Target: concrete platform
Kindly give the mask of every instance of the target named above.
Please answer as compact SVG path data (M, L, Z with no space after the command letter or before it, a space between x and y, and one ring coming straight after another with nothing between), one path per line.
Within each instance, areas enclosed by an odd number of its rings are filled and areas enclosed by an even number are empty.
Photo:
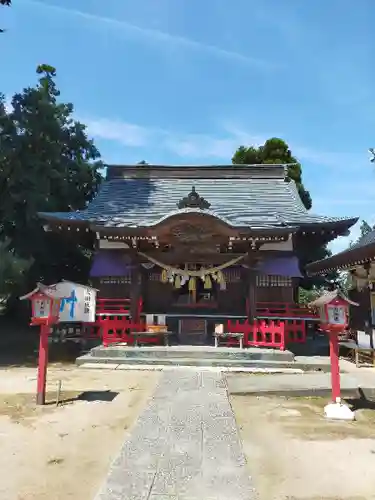
M294 375L284 374L276 378L273 376L252 377L248 376L231 374L227 375L228 392L233 395L255 395L260 396L273 395L291 397L329 397L331 394L331 381L329 373L304 373L298 376ZM358 397L361 383L353 374L341 373L341 392L343 397ZM364 388L365 392L371 392L371 387Z
M207 366L199 367L195 366L165 365L150 365L144 364L140 365L134 364L134 365L110 363L98 364L100 363L88 363L80 364L80 368L87 369L115 370L152 371L169 371L174 370L195 371L199 370L203 372L210 372L237 373L260 374L279 374L283 373L294 374L304 373L302 369L275 367L239 367L217 366Z
M292 362L294 359L294 354L289 350L282 351L274 349L252 348L241 349L236 347L191 346L190 345L172 346L167 347L163 346L142 346L140 347L115 345L107 347L99 346L92 349L89 354L93 357L126 358L160 358L175 359L179 358L200 359L229 359L236 360L240 359L283 361Z

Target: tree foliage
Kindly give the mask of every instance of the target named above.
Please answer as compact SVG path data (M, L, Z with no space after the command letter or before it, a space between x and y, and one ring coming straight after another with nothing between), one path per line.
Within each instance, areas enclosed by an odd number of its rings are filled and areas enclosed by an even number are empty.
M361 239L367 234L374 230L374 227L370 227L372 226L366 221L364 220L361 221L360 230L360 234L358 239L357 239L356 243L358 243L360 239Z
M6 6L10 6L11 4L11 0L0 0L0 5ZM2 33L6 30L0 28L0 33Z
M10 247L10 240L0 240L0 313L2 313L4 309L8 299L11 295L23 281L25 274L32 264L32 260L20 259Z
M16 253L21 259L35 260L27 275L32 282L39 280L53 281L63 278L74 279L85 269L87 258L79 246L55 234L44 232L37 213L43 211L70 211L84 208L96 193L101 180L98 170L102 165L99 153L92 141L88 138L83 124L73 119L73 106L59 101L60 93L55 82L56 71L52 66L42 65L37 68L39 80L36 86L26 88L12 97L10 109L6 106L4 95L0 95L0 237L8 239L8 248Z
M251 146L247 147L241 145L234 154L232 158L232 164L288 164L288 177L295 181L299 193L302 201L306 209L310 209L312 205L311 197L309 192L305 188L302 181L302 168L300 163L292 154L287 143L281 139L277 138L272 138L267 140L264 144L258 147Z

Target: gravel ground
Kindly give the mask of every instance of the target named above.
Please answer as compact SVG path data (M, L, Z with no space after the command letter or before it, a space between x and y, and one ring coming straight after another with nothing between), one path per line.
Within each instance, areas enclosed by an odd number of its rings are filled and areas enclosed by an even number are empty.
M105 477L111 462L117 454L125 436L144 407L148 398L152 393L159 377L159 373L81 370L72 366L51 366L48 371L48 406L35 407L36 370L32 368L11 368L1 370L0 383L0 500L92 500ZM57 380L62 380L62 405L55 407Z
M231 402L239 428L250 473L261 500L370 500L375 498L375 404L362 404L367 407L357 410L357 422L348 422L326 421L323 416L323 408L328 400L319 398L297 398L233 396Z

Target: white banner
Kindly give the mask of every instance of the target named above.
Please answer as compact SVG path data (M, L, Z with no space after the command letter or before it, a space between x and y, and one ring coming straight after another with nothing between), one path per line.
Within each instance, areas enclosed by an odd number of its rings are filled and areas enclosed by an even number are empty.
M85 322L89 323L95 321L96 303L96 298L97 290L89 286L66 281L62 281L56 285L56 290L66 298L62 299L60 309L59 318L59 322Z

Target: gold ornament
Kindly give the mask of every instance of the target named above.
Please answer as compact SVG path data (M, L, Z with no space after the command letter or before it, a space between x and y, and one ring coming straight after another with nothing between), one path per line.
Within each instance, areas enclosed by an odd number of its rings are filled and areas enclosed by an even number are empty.
M212 284L211 279L209 275L207 275L205 279L204 285L204 289L210 289L212 288Z
M189 291L195 291L196 289L196 279L195 277L191 277L189 281L188 287L189 289Z
M161 275L161 279L162 283L167 283L168 279L168 275L166 269L163 269Z

